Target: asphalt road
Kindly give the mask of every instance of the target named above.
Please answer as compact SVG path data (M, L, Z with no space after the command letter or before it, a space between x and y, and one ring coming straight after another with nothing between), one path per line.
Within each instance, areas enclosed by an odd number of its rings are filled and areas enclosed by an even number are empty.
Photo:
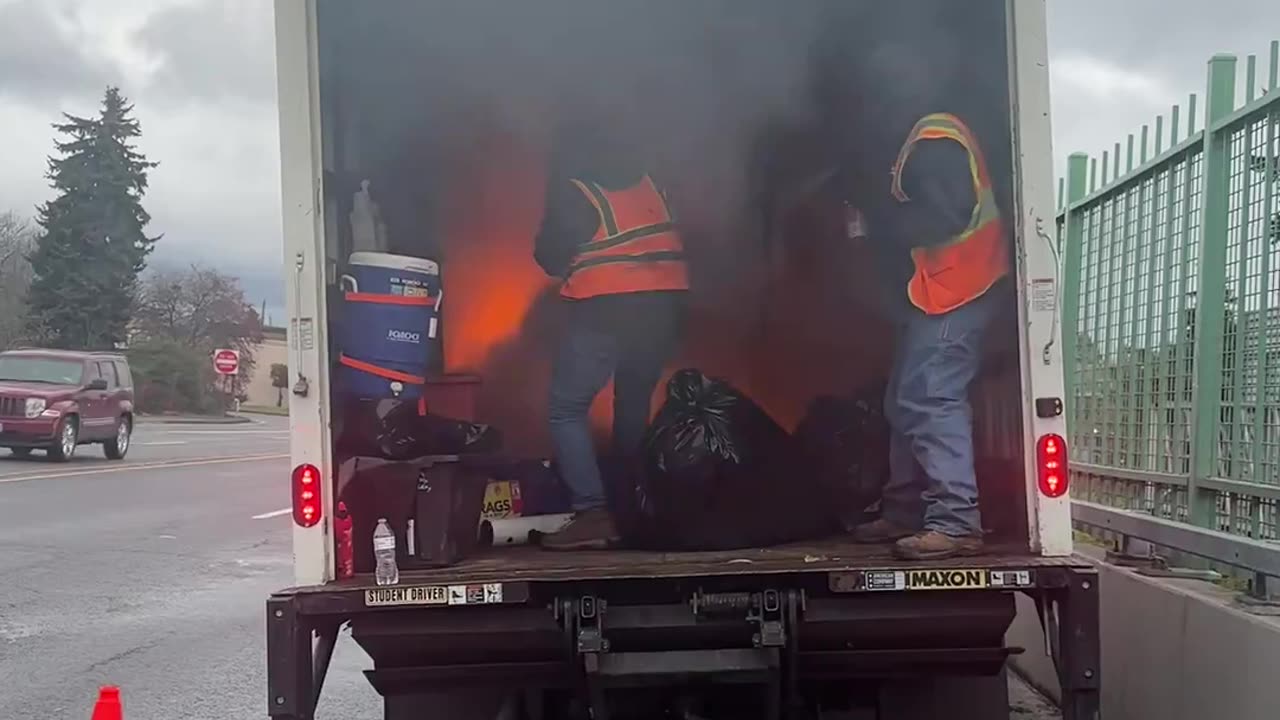
M88 718L100 684L121 685L127 718L265 718L264 643L264 598L291 582L289 514L279 512L288 506L287 420L266 417L256 424L203 426L140 424L126 462L108 462L97 446L83 446L67 465L0 456L0 587L0 719ZM360 674L367 660L353 642L341 642L325 690L320 718L355 720L380 717L378 698Z
M0 719L88 718L100 684L121 686L126 720L173 718L219 720L265 718L264 599L291 582L286 419L266 418L249 425L139 425L126 462L105 461L99 447L83 446L74 461L64 464L0 457L0 612ZM375 720L381 717L380 700L361 675L369 660L350 640L340 642L320 702L318 720ZM1015 718L1051 718L1053 712L1024 688L1017 687Z

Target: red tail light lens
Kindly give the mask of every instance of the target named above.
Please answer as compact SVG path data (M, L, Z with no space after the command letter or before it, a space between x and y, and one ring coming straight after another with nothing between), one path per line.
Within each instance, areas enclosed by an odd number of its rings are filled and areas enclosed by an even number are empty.
M1066 440L1060 436L1055 434L1048 434L1040 437L1037 446L1038 481L1040 492L1047 497L1056 498L1066 494L1069 483L1069 473Z
M296 467L292 473L293 518L295 523L303 528L315 526L320 520L322 515L321 492L322 483L320 470L316 466L308 464L303 464Z

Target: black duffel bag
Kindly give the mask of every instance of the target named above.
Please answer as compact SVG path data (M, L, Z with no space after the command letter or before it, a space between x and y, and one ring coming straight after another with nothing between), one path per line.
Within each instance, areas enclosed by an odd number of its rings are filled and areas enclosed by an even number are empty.
M339 450L346 455L379 457L389 460L404 460L431 455L459 455L499 452L502 445L501 433L493 426L462 421L429 414L420 414L417 401L384 400L355 400L345 403L342 427L339 437Z

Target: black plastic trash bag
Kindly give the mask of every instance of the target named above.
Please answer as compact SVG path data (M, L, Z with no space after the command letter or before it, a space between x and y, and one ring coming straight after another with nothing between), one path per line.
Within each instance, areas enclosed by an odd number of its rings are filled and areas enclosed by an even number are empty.
M346 403L339 443L339 450L347 455L371 456L392 460L405 460L428 455L453 455L491 453L501 450L502 436L495 427L431 415L419 415L417 401L384 400L357 400Z
M795 434L806 463L813 471L824 493L844 528L850 529L870 519L869 508L878 501L889 476L889 426L883 412L884 385L869 387L848 397L820 396L812 402L806 415L798 425Z
M646 434L641 465L634 475L639 510L635 528L627 528L634 544L653 549L674 550L711 550L773 545L822 535L834 529L834 519L825 509L817 486L802 466L795 440L756 404L724 381L709 378L695 369L677 371L667 385L667 399Z

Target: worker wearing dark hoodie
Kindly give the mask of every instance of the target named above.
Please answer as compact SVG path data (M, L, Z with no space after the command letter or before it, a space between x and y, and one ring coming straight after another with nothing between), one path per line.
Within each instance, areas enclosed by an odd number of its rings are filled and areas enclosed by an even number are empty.
M549 275L562 279L560 292L568 318L553 366L549 405L550 430L560 471L569 489L575 516L567 526L542 540L543 547L554 550L601 549L619 541L619 533L609 508L589 422L589 407L612 377L614 384L613 442L615 455L625 460L638 453L648 424L652 393L678 340L688 276L681 239L664 196L644 168L636 148L596 127L575 132L568 139L570 151L560 155L549 186L543 223L536 240L535 259Z
M890 478L883 492L880 518L855 529L855 539L869 543L894 542L895 554L907 559L934 559L981 553L983 544L974 461L972 414L967 391L980 366L982 338L1001 294L992 290L1009 272L1009 246L986 161L976 135L958 116L939 112L921 117L897 144L897 156L879 172L864 171L858 188L846 187L846 207L862 212L867 234L883 265L882 275L889 283L890 310L899 330L894 361L884 406L891 429Z
M989 77L972 72L972 48L957 39L953 26L958 22L972 23L959 3L938 2L925 14L918 3L834 3L852 23L830 22L815 56L815 94L824 109L825 133L835 152L834 181L825 183L824 193L844 202L849 236L863 235L878 261L888 315L898 331L884 407L890 427L890 477L882 493L880 518L853 530L856 541L893 544L894 553L906 559L945 558L982 552L982 519L979 511L969 387L980 368L984 332L1009 294L1001 281L1009 272L1011 243L997 202L987 152L995 150L1008 136L982 135L975 128L1000 127L1001 107L1007 112L1007 91ZM884 37L876 28L912 27L910 37ZM844 32L849 27L863 28L862 34Z

